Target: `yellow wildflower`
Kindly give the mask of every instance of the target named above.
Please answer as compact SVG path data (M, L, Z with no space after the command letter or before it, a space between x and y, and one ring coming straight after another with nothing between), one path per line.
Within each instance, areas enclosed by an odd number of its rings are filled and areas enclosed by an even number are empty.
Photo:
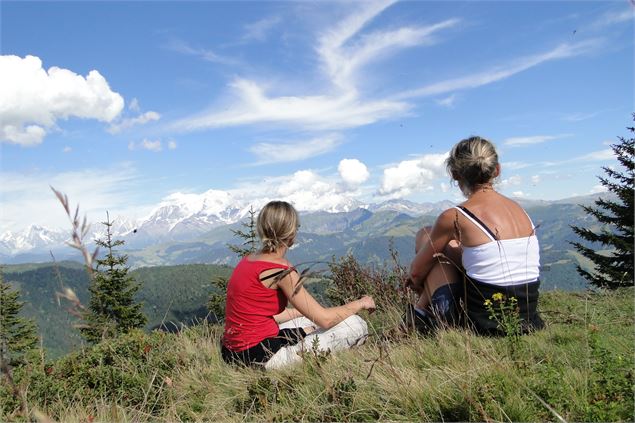
M495 293L492 295L492 299L496 301L502 301L504 296L503 295L502 293Z
M484 303L485 306L490 306L492 304L491 300L487 299L486 299Z

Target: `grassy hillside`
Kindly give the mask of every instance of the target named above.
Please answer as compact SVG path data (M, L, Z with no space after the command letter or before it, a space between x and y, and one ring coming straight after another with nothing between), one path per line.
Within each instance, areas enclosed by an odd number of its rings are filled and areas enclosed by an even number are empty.
M300 363L282 370L269 372L227 366L219 357L219 327L202 325L175 335L162 333L145 334L137 332L52 362L35 364L15 372L16 381L26 394L29 412L69 422L104 421L367 421L371 420L434 421L634 421L633 387L635 346L633 288L612 293L573 293L551 292L543 294L540 307L548 328L520 339L479 337L463 330L446 330L426 339L414 334L405 335L393 330L400 311L387 307L370 317L371 334L366 344L351 351L333 354L306 353ZM19 419L18 402L11 395L6 385L0 385L0 420Z

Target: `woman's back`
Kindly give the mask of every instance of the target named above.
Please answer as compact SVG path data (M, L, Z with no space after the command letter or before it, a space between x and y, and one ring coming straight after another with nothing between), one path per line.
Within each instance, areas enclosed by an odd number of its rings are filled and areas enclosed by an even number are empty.
M521 238L526 238L534 234L533 224L522 207L512 200L492 190L485 190L474 194L466 201L462 205L482 222L486 228L490 228L496 240L505 240ZM460 241L462 245L470 247L481 245L492 241L491 237L463 213L457 213L457 222L460 233Z

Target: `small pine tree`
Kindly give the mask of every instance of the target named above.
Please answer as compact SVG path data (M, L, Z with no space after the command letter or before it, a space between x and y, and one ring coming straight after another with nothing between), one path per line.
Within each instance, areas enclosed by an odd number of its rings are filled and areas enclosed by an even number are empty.
M601 198L595 201L596 207L582 206L586 213L594 217L600 223L604 225L598 234L587 228L572 226L573 231L582 239L609 247L611 251L607 254L598 253L595 249L585 246L578 242L571 242L578 252L593 262L594 268L590 273L578 266L577 271L594 286L612 289L633 285L634 265L634 150L635 138L626 139L618 136L619 142L611 146L620 164L626 170L623 172L607 167L602 168L608 177L599 177L600 183L618 197L615 201ZM635 132L635 127L629 127L631 133Z
M117 255L114 248L124 244L124 240L113 240L112 233L112 224L107 213L107 220L101 223L106 227L105 240L96 240L97 245L106 250L107 254L103 259L97 259L97 265L89 289L91 296L87 312L84 315L85 324L80 330L85 339L91 343L96 343L105 338L110 338L137 328L143 327L148 320L142 311L143 304L135 302L134 297L140 288L140 284L136 283L133 277L129 275L129 269L126 265L128 259L127 255Z
M256 223L255 212L251 206L249 212L246 222L242 222L241 225L244 229L230 230L238 238L243 240L243 243L238 245L232 244L227 244L227 247L241 258L253 253L257 250L258 242L256 231Z
M19 313L24 303L19 301L19 290L12 291L10 285L4 281L3 275L0 268L0 362L14 367L19 365L24 364L25 356L28 352L33 350L37 347L38 339L35 323L31 320L19 317Z
M256 212L250 206L249 214L246 221L240 224L244 229L231 230L235 237L243 240L243 243L238 245L234 244L227 244L227 247L241 258L256 252L258 241L256 231L256 220L255 216ZM209 298L207 308L214 315L217 321L221 321L225 315L225 309L226 293L228 278L218 277L212 280L212 285L216 288L216 292L212 293Z

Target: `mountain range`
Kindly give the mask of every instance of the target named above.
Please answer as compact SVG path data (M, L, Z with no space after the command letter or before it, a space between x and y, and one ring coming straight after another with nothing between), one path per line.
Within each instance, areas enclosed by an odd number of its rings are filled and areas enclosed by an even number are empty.
M132 268L200 263L223 265L234 265L237 256L228 249L227 244L238 244L243 241L236 238L232 231L240 229L248 217L252 205L219 196L213 192L208 195L180 195L158 206L148 218L135 222L119 217L114 218L113 237L126 241L122 251L130 257L128 263ZM391 248L398 252L402 263L407 264L413 257L414 236L422 226L432 224L438 213L454 205L448 201L421 204L403 200L392 200L377 204L344 203L327 211L300 211L301 227L298 238L287 256L295 263L316 261L325 262L351 253L363 263L379 263L390 258ZM545 281L553 280L552 287L582 288L586 284L575 271L575 265L589 266L571 247L568 242L576 239L569 225L591 227L598 224L578 206L591 204L598 196L594 195L554 201L519 200L537 225ZM6 233L0 236L0 261L4 264L51 261L51 254L58 260L80 260L79 253L65 245L68 232L33 225L20 234ZM91 240L103 236L103 229L97 226L91 236ZM561 276L550 277L561 272Z
M251 208L257 209L263 204L248 204L229 198L226 192L222 197L215 191L211 190L200 195L188 194L173 195L163 202L147 217L138 221L133 221L123 216L116 216L113 220L113 236L126 242L126 248L136 250L163 243L191 241L204 236L215 229L234 225L247 217ZM0 233L0 260L4 263L17 263L49 261L52 253L59 259L72 258L65 242L69 239L70 230L61 228L49 228L37 225L32 225L22 231ZM394 200L376 204L364 204L349 199L324 211L314 211L300 210L303 215L315 215L323 226L309 224L313 219L308 219L306 227L317 233L329 233L337 230L342 224L343 214L364 210L372 212L390 211L403 213L410 216L420 216L424 214L438 212L452 205L448 202L419 204L404 200ZM104 228L97 224L92 226L92 230L87 243L104 236ZM319 218L325 213L331 215L332 219Z

